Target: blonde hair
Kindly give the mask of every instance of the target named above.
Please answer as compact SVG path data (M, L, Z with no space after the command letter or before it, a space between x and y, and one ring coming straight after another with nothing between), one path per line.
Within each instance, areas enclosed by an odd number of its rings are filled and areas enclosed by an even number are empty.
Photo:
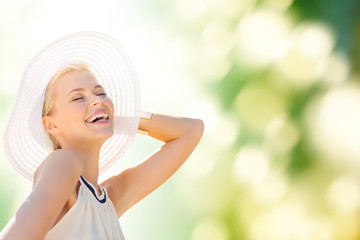
M43 106L42 113L42 117L46 116L50 116L53 112L54 108L56 92L54 88L54 86L57 80L58 79L62 76L68 73L76 71L80 72L83 71L87 71L91 73L93 73L89 70L89 66L87 64L79 62L80 63L74 63L66 65L58 70L53 76L50 80L45 91ZM53 143L53 150L61 149L61 146L59 142L54 136L49 133L45 130L47 135Z

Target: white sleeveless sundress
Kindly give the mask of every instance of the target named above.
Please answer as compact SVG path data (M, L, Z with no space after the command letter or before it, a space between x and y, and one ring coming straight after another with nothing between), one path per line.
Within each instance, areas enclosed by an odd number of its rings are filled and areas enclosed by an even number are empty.
M80 176L80 186L77 199L73 206L69 210L51 230L47 234L43 240L125 240L125 239L120 226L119 220L112 202L108 197L106 189L104 187L100 186L102 190L102 194L98 196L96 193L96 188L82 176Z

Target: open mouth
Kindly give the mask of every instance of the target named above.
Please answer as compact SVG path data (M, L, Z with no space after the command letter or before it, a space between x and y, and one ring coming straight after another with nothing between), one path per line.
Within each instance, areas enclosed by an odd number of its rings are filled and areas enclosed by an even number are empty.
M93 116L92 116L85 121L88 123L97 123L108 122L109 118L109 116L105 113L99 113L101 114L97 114Z

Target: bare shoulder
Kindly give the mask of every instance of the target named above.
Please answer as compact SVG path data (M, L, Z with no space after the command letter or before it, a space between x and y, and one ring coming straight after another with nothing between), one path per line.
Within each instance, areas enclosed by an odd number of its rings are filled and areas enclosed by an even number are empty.
M47 209L46 213L51 213L54 218L58 216L61 210L64 205L74 193L79 178L82 173L84 167L83 160L71 151L59 149L54 151L47 156L39 167L34 175L34 184L31 194L41 199L46 199L46 201L42 203L42 208Z
M76 194L76 188L79 178L82 173L84 166L82 159L74 153L70 151L60 149L54 151L47 156L39 167L36 174L34 177L33 193L40 198L47 199L41 205L43 209L47 209L47 213L52 215L52 220L55 220L59 215L61 210L69 199Z
M39 167L34 175L34 183L33 188L30 194L18 210L15 215L2 232L4 232L5 239L44 239L46 234L53 225L61 212L64 206L74 193L79 177L82 173L83 169L83 164L80 158L75 154L69 151L61 150L56 150L48 155Z
M78 175L80 176L84 167L84 164L81 158L73 152L68 150L59 149L50 153L39 166L34 174L34 185L42 175L51 175L55 174L60 177L69 177L69 175Z

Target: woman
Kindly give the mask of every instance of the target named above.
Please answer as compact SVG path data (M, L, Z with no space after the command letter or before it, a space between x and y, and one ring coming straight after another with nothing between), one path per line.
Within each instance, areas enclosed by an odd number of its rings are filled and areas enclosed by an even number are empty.
M16 170L34 182L31 193L1 233L0 239L124 239L118 220L124 212L164 183L186 160L200 141L204 128L203 121L196 119L141 112L143 117L138 117L138 94L131 65L118 44L108 37L98 33L83 32L64 37L41 51L29 65L23 76L23 80L18 96L28 96L30 90L42 92L42 97L31 94L34 104L20 109L20 100L17 100L4 137L6 139L18 133L10 126L16 122L16 113L21 115L21 121L29 115L31 124L37 124L36 119L40 120L41 126L52 144L52 148L43 159L36 155L37 143L46 149L46 139L42 142L39 134L29 128L30 135L34 138L26 138L26 134L22 133L23 141L31 142L26 159L33 159L29 165L23 157L18 157L25 147L20 146L10 147L5 143L8 158ZM98 185L98 177L112 165L126 149L136 133L133 128L165 143L161 148L142 162L121 172ZM39 69L43 69L44 64L50 61L57 62L50 72L52 77L47 81L49 74L39 77ZM108 64L125 61L126 65L115 64L117 72L104 69L104 59L110 59ZM121 84L117 81L105 87L112 79L122 76ZM131 114L121 114L129 105ZM23 86L29 86L24 79L35 85L31 88ZM41 103L41 119L36 113L39 109ZM106 77L109 72L118 76ZM78 50L85 45L87 50ZM119 88L126 92L119 94ZM119 99L114 101L109 95ZM95 58L88 59L95 54ZM40 79L45 79L42 84Z

